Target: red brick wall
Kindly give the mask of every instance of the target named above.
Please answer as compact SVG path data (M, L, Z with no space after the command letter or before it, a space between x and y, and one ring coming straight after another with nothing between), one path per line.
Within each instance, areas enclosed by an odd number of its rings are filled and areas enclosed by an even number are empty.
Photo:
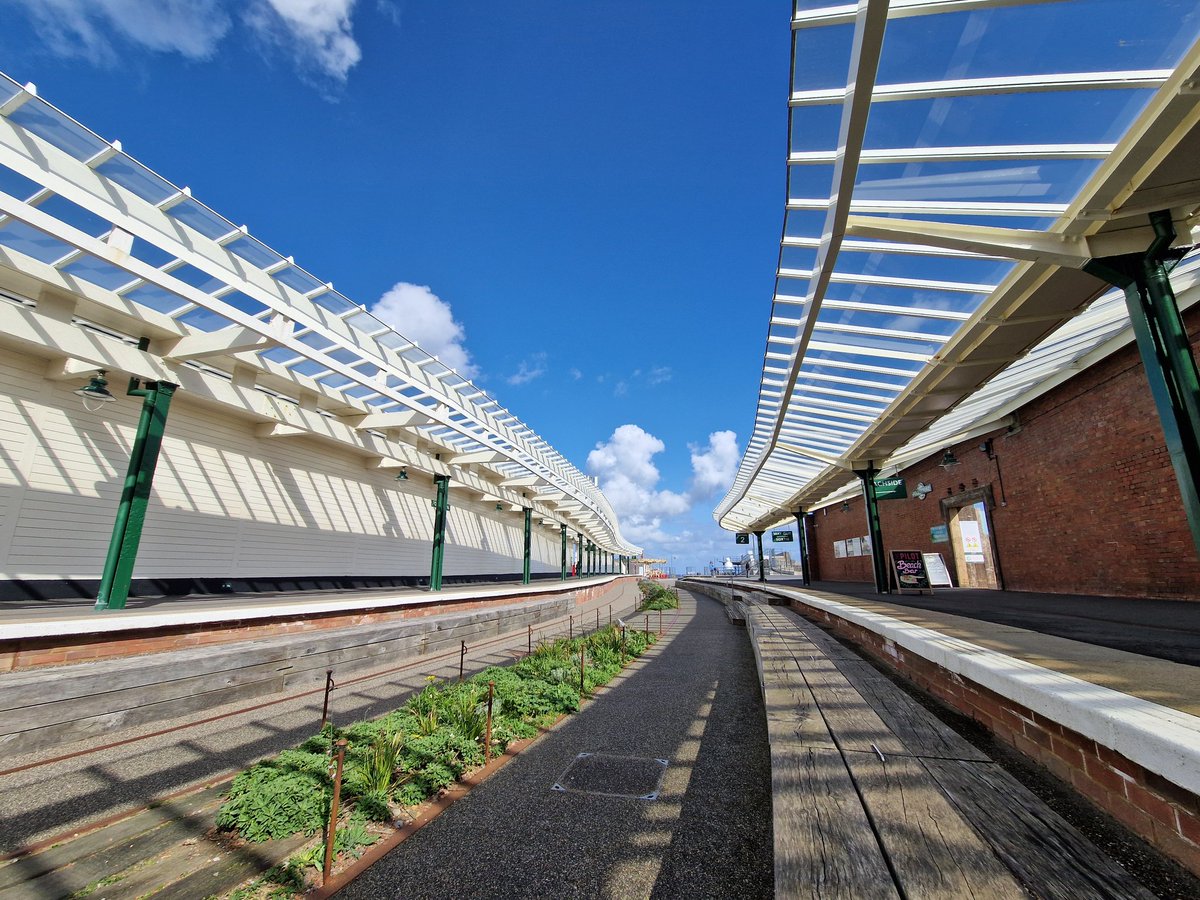
M1200 798L1112 750L1013 701L937 665L856 624L816 608L793 603L792 608L852 642L878 660L955 709L975 719L1006 742L1073 787L1094 804L1200 876Z
M954 573L950 544L932 544L929 527L945 523L939 499L977 487L990 489L994 503L990 511L1004 587L1011 590L1171 598L1200 599L1200 566L1183 510L1169 455L1136 348L1131 345L1021 408L1017 414L1019 430L992 434L996 461L977 449L987 435L953 447L960 464L947 471L938 467L940 453L902 472L910 493L921 480L934 486L927 499L879 502L885 549L914 549L941 552ZM871 581L870 558L834 559L833 541L865 532L863 501L857 497L844 514L838 505L815 512L815 546L821 578L837 581ZM1186 315L1195 350L1200 329L1200 308ZM997 466L1004 477L1002 493Z

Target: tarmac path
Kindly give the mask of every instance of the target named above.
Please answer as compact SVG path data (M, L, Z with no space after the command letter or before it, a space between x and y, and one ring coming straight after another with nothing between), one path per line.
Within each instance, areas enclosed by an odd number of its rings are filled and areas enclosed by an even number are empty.
M730 624L720 603L682 590L680 611L666 614L666 635L596 698L341 891L338 898L691 897L771 897L773 890L770 771L764 712L751 650L744 631ZM661 785L655 800L611 794L650 792L661 772ZM560 784L609 793L555 790ZM667 760L665 770L653 760Z

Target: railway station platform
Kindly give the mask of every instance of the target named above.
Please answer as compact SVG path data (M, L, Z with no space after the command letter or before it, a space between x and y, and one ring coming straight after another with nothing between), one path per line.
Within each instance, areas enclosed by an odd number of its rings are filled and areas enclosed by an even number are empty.
M1146 642L1146 634L1157 627L1172 655L1186 656L1196 638L1194 606L1164 601L1176 618L1154 615L1158 608L1138 607L1143 601L1105 598L1085 626L1090 642L1034 630L1077 615L1082 598L1066 598L1057 617L1054 597L992 596L995 592L941 592L930 597L880 595L838 583L804 587L778 581L695 579L682 584L726 598L735 594L787 606L838 635L878 662L987 728L991 733L1068 784L1095 805L1191 869L1200 870L1200 667L1102 645L1101 639L1115 645ZM1020 619L1032 628L996 622Z

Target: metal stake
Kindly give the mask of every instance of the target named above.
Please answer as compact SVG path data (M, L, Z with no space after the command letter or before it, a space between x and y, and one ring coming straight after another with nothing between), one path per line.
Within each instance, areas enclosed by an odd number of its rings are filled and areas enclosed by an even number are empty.
M461 683L464 677L464 672L465 656L467 648L465 641L461 641L460 656L460 663L458 681Z
M330 693L334 689L335 685L333 677L333 670L327 670L327 676L325 688L322 715L320 729L323 729L327 722Z
M345 751L348 742L344 738L337 741L334 781L329 823L327 828L326 843L322 879L322 885L327 882L331 873L333 858L337 819L338 817Z
M527 626L527 653L530 654L532 653L532 626L531 624Z
M658 611L658 634L660 637L663 633L663 610L660 608Z
M569 617L569 639L573 641L573 615Z
M586 646L581 645L580 652L580 699L581 703L585 696L585 668Z

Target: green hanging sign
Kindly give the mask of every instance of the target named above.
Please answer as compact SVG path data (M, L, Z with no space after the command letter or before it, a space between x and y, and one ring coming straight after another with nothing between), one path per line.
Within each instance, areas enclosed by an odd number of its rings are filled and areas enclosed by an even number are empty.
M736 533L735 540L735 544L750 544L750 537L749 533Z
M772 531L772 543L789 542L794 542L794 536L791 531L783 530L779 530L775 531Z
M892 479L876 479L874 483L875 495L877 500L891 499L906 499L908 495L904 479L900 478Z

